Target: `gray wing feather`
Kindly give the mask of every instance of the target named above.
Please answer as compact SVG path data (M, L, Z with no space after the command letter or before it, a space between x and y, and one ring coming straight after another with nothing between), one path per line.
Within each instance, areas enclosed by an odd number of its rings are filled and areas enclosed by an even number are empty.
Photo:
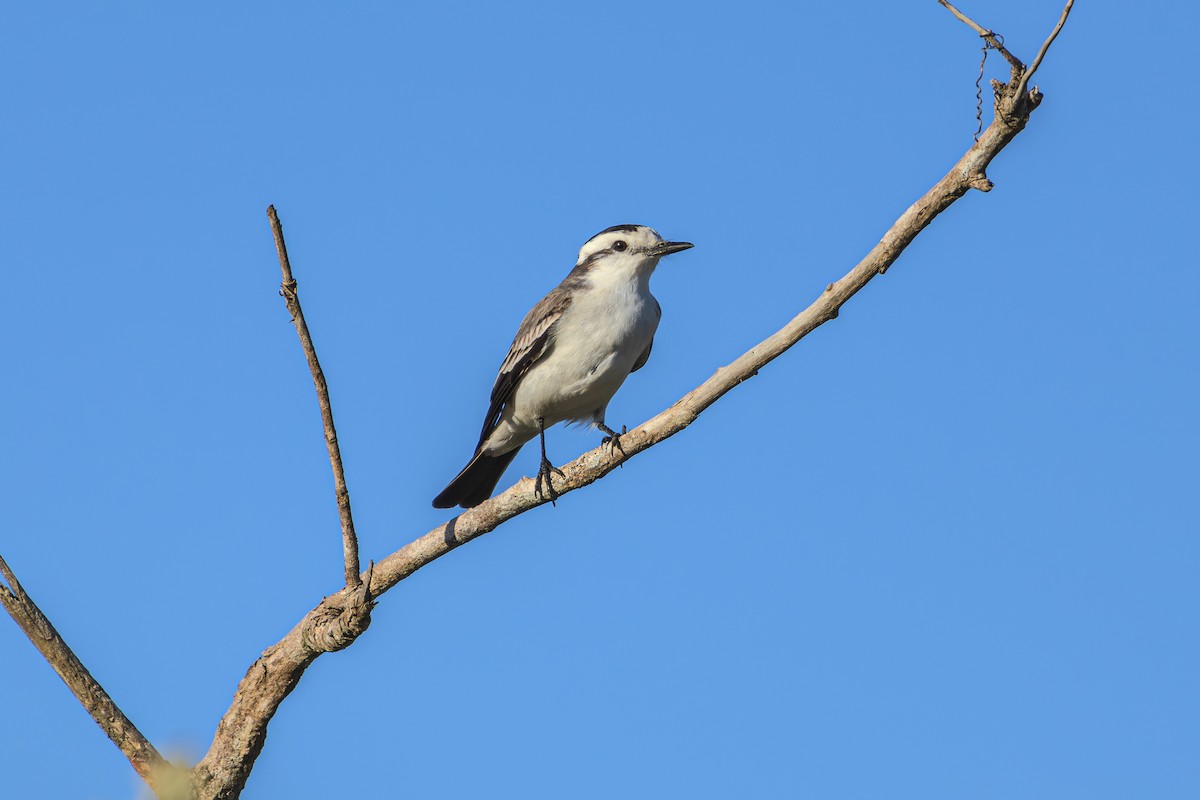
M522 376L544 355L555 325L571 303L571 294L559 286L535 305L525 317L519 328L494 384L489 407L484 423L479 442L480 447L498 424L505 405L511 397Z
M644 351L639 355L630 372L633 373L645 366L650 356L653 346L653 337ZM658 319L661 320L661 307L657 300L653 298Z
M643 367L647 362L652 350L653 344L653 339L652 338L645 350L641 353L630 371L632 373L637 371Z

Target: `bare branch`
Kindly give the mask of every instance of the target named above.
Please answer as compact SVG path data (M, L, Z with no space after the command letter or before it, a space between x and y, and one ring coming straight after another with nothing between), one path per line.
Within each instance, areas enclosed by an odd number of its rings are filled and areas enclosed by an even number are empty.
M235 798L239 796L264 745L268 724L283 701L297 685L307 667L322 653L345 649L368 628L374 601L369 589L375 564L371 564L358 586L347 587L324 599L297 624L281 641L267 649L250 667L238 686L232 704L220 721L208 753L192 771L192 782L198 798Z
M1068 0L1055 27L1043 44L1029 68L1025 70L1021 78L1016 92L1017 96L1023 95L1029 80L1038 69L1049 48L1062 29L1072 9L1074 0Z
M985 39L992 48L997 50L1009 63L1013 71L1013 77L1019 76L1025 69L1025 65L1009 51L992 31L984 28L961 12L947 0L937 0L940 4L949 10L955 17L969 26Z
M169 777L175 770L124 714L68 646L48 619L26 592L4 559L0 555L0 573L9 586L0 585L0 603L10 615L112 742L120 749L138 774L160 795L167 793L167 786L178 784Z
M280 294L284 297L301 342L315 385L322 417L326 442L335 481L335 488L343 542L345 579L347 588L358 586L360 566L357 540L353 521L349 496L332 413L327 384L317 357L298 297L297 283L293 276L280 221L273 204L267 210L277 250L283 278Z

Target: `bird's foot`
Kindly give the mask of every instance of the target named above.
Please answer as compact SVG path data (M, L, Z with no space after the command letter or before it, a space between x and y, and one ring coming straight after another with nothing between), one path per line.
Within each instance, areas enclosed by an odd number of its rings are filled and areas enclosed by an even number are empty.
M543 480L546 488L544 494L549 498L552 505L556 507L556 501L559 495L553 486L552 473L556 474L560 477L565 479L565 474L559 469L553 466L549 460L543 455L537 476L535 480L535 496L539 498L543 498Z
M597 428L607 435L602 440L601 444L609 446L610 455L614 455L618 450L621 454L623 458L626 455L619 438L627 432L627 428L623 425L620 434L613 430L603 423L598 423Z

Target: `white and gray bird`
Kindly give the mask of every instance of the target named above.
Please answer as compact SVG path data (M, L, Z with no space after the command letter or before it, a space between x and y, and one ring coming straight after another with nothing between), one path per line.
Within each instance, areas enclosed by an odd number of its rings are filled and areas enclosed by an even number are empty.
M470 462L433 501L434 508L472 507L488 499L522 445L540 435L542 456L535 489L540 495L543 481L551 500L556 499L551 473L562 474L546 459L545 429L559 422L591 423L619 448L619 435L605 424L606 407L629 374L646 365L662 310L649 290L649 280L661 257L693 247L691 243L665 241L650 227L620 224L600 232L582 245L576 265L565 279L525 315L496 379L479 442Z

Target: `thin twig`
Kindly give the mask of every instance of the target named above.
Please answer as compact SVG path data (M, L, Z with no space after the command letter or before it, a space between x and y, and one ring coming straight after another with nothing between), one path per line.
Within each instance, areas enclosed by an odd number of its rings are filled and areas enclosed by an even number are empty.
M0 603L14 620L104 732L126 757L137 773L161 796L166 794L173 768L125 715L72 651L48 619L27 593L4 559L0 555L0 572L8 586L0 585Z
M1072 9L1074 0L1067 0L1066 4L1054 29L1045 41L1028 69L1024 71L1019 83L1017 93L1018 98L1023 95L1030 79L1039 67L1049 48L1062 29Z
M940 4L946 8L957 18L969 26L988 42L990 46L998 51L1005 58L1015 71L1022 72L1026 69L1024 64L1010 52L992 31L984 28L961 12L947 0L937 0Z
M326 382L298 299L297 284L292 272L280 221L273 204L267 210L277 250L283 278L280 293L284 298L303 347L317 393L328 451L334 476L337 503L342 532L346 586L352 588L360 583L360 573L358 547L347 486Z

